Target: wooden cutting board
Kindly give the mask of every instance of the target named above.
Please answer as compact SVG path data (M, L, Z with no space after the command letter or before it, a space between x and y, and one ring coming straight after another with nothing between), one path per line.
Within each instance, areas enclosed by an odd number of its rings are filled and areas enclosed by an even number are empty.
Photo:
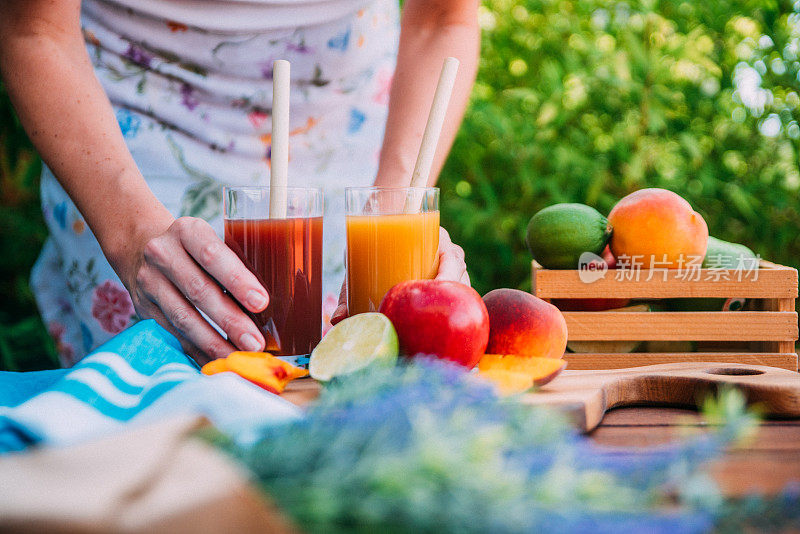
M800 374L788 370L764 366L711 363L677 363L601 371L591 370L565 371L551 382L535 392L526 394L521 398L525 404L553 406L566 412L583 432L589 432L599 425L607 410L617 407L639 405L661 405L695 407L710 393L723 384L734 385L744 393L749 404L759 404L763 414L773 417L800 418ZM289 384L283 396L298 405L305 405L318 395L319 385L312 380L297 380Z

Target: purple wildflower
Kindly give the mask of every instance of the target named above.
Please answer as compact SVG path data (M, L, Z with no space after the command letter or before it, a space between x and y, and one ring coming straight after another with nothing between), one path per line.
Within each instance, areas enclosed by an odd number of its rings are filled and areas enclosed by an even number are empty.
M287 52L293 52L301 54L310 54L314 52L312 48L307 46L304 40L302 40L297 43L291 42L287 42L286 48Z
M122 56L126 58L137 64L145 67L149 67L153 56L135 44L131 43L128 49Z
M181 98L182 96L181 102L189 111L193 111L199 103L199 101L194 93L194 89L191 85L187 83L182 83L180 90Z

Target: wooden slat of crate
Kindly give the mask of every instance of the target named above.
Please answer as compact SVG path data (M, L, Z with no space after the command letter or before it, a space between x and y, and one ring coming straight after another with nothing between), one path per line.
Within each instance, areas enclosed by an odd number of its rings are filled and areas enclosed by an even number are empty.
M718 297L794 299L798 295L798 274L796 269L773 264L762 260L758 271L747 272L726 270L728 280L714 278L713 270L703 269L692 273L676 270L642 271L608 270L605 277L591 283L585 283L581 281L577 270L553 270L543 269L534 261L532 265L532 293L541 298L645 298L649 299L676 298Z
M696 341L784 341L796 339L798 335L798 317L797 312L610 312L563 312L571 341L627 340L634 341L642 340L659 341L681 340Z
M798 358L797 353L704 352L697 353L565 353L564 358L568 363L568 369L577 370L588 370L613 369L670 363L693 362L738 363L756 365L766 365L796 371L798 367Z
M762 308L767 311L790 312L795 310L795 301L791 298L783 298L781 299L766 299L762 301ZM795 342L797 335L793 338L781 341L769 341L764 343L763 348L764 352L776 352L789 353L794 351Z

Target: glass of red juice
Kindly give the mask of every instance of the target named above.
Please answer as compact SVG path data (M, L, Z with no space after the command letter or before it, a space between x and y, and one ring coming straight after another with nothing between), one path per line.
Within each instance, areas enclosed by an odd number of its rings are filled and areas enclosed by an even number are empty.
M224 238L226 245L233 250L269 293L269 304L265 310L256 314L248 313L267 339L266 350L276 356L307 356L320 341L322 324L322 260L323 198L322 191L317 188L287 187L278 189L267 187L226 187L223 191L224 213ZM285 212L270 217L270 194L285 198Z

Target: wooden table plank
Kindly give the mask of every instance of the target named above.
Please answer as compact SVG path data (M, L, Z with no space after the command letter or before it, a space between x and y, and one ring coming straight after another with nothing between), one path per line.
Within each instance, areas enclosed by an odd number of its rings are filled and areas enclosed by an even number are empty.
M725 495L740 496L753 492L772 494L779 492L790 483L800 482L800 420L768 420L762 422L754 440L736 445L721 458L709 463L709 471ZM649 447L666 444L686 437L687 432L701 433L712 430L699 413L693 410L665 407L634 407L614 409L608 412L599 427L589 435L597 444L622 448L635 447ZM301 406L306 404L316 396L319 388L313 380L296 380L289 385L283 397Z
M705 433L710 429L701 425L684 426L676 425L672 426L667 425L654 427L646 426L622 427L612 427L601 426L592 433L592 439L599 444L607 446L630 446L645 447L661 445ZM792 425L784 426L761 426L752 438L736 444L732 447L732 451L795 451L800 459L800 426Z
M708 425L696 410L682 408L642 406L643 407L613 409L607 413L602 423L603 426L647 426L672 425L690 422L703 426ZM800 425L800 419L768 419L762 421L762 425L770 426L777 425Z
M724 494L731 496L741 496L755 492L773 494L782 491L788 484L800 482L800 420L770 420L762 422L754 439L736 445L708 466L710 475L716 480ZM712 430L698 413L691 410L671 408L637 407L611 410L597 429L589 435L599 445L624 448L629 447L651 447L676 441L686 436L686 432L704 432Z
M788 484L795 484L800 482L800 454L796 451L771 451L767 452L748 451L730 453L723 458L713 462L709 466L709 472L726 496L739 497L754 493L767 494L777 494L786 488Z

